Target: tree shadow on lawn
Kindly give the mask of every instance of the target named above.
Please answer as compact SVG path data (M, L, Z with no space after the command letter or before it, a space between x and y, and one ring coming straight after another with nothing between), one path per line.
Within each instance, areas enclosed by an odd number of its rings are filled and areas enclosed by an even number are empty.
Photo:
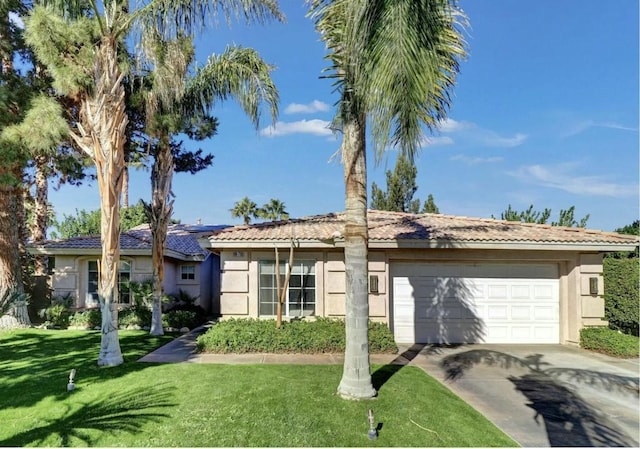
M93 331L75 331L57 330L47 331L30 329L0 334L0 409L5 410L10 408L29 407L48 397L61 399L67 395L66 387L71 369L77 369L76 384L95 383L119 377L127 373L149 368L155 365L136 363L137 359L162 344L166 338L153 337L144 332L125 332L120 334L120 345L125 361L122 365L114 367L99 367L96 362L100 349L100 333Z
M58 446L67 447L78 443L72 439L80 440L84 445L91 446L97 442L95 436L95 432L106 433L125 432L133 434L140 431L141 427L145 424L169 417L167 414L149 410L176 405L170 402L171 393L167 387L157 388L141 388L137 387L114 394L110 392L105 393L103 397L83 403L74 403L72 394L62 401L66 410L63 416L49 420L45 420L45 424L33 428L0 441L0 446L19 447L29 445L53 444ZM52 437L58 436L60 441L50 441Z
M574 385L581 384L614 394L632 395L637 400L639 379L608 373L572 368L553 368L542 360L542 354L536 354L521 358L497 351L478 349L449 355L440 362L446 374L446 380L454 381L463 376L465 372L477 365L493 366L505 369L524 369L524 373L519 375L510 375L506 378L514 384L515 388L529 400L528 406L536 412L535 421L543 420L546 430L550 446L606 447L637 446L638 442L624 432L618 425L579 396L574 389Z

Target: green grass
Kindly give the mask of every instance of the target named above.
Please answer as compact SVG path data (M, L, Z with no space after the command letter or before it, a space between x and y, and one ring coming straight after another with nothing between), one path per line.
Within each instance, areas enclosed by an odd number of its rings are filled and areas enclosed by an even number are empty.
M206 447L217 446L342 446L399 447L416 446L517 446L514 442L474 410L418 368L390 366L373 367L373 379L380 392L378 398L371 401L346 401L334 394L341 376L342 366L245 365L169 364L147 364L134 361L167 339L150 337L145 332L121 331L119 336L126 363L118 367L100 368L96 365L100 334L94 332L25 330L0 333L0 446ZM367 439L367 410L374 409L376 422L381 424L378 440ZM76 390L70 394L65 391L70 368L77 368Z

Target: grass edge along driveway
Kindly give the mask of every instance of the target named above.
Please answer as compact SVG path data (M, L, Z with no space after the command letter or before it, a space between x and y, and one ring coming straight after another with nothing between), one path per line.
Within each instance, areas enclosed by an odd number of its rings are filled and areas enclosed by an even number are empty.
M121 331L120 338L125 363L119 367L101 368L96 365L100 339L98 333L83 331L50 331L30 329L0 333L0 446L205 447L257 446L302 447L314 446L439 447L518 446L515 442L437 381L416 367L373 366L374 383L381 383L378 397L370 401L345 401L335 394L342 370L341 366L163 364L146 364L135 362L138 358L168 341L171 337L152 337L141 331ZM369 409L373 409L380 437L376 440L367 439ZM76 391L67 394L66 385L71 367L77 370Z

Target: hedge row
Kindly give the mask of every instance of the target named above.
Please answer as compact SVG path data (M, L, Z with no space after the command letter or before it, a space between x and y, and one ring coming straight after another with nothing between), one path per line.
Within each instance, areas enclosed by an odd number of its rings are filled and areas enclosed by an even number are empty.
M631 335L624 334L618 331L610 329L606 327L587 327L580 330L580 346L585 349L594 351L621 358L634 358L639 356L640 351L639 338Z
M322 318L317 318L313 321L297 320L283 323L280 329L276 328L276 320L240 319L230 319L219 322L197 339L197 347L199 352L226 353L335 353L344 352L345 346L345 325L343 320ZM369 347L370 353L396 353L397 349L393 336L386 324L369 322Z
M605 319L609 321L611 328L635 336L639 335L640 306L639 295L639 259L635 258L623 259L605 258L603 264L605 311Z

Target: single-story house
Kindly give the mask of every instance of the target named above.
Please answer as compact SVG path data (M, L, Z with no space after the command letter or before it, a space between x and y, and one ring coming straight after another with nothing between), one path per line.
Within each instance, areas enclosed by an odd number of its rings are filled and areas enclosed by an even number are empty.
M371 319L388 323L398 343L577 343L581 327L605 325L602 268L603 253L633 250L638 244L637 237L592 230L433 214L412 214L369 210L368 217L369 314ZM289 317L305 316L342 317L345 313L344 212L226 228L198 240L202 246L220 256L221 275L220 312L222 317L273 317L275 313L275 248L279 249L280 273L285 273L289 249L293 241L294 257L284 314Z
M164 273L163 286L165 294L176 294L181 290L193 297L198 297L196 303L203 307L208 313L217 314L219 291L219 257L211 252L203 250L198 243L197 238L211 233L226 226L170 224L168 230L164 253ZM98 306L98 263L101 253L101 241L98 235L46 241L39 245L31 245L28 250L33 254L41 254L49 256L52 269L51 281L52 295L57 296L71 295L75 300L76 308L90 308ZM147 223L121 233L120 237L121 255L119 270L120 303L127 304L132 299L124 284L129 280L141 282L152 278L152 242L150 229Z

